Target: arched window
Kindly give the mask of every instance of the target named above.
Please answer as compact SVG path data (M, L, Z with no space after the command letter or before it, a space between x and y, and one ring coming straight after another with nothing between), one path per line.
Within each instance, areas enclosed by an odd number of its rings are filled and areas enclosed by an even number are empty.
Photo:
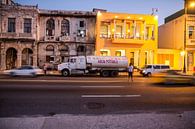
M68 45L62 45L61 47L60 45L60 50L61 62L67 62L69 58L69 49Z
M46 25L46 35L49 36L54 36L55 28L55 21L51 18L47 20Z
M65 34L66 36L69 35L70 31L70 28L69 21L65 19L63 21L62 19L61 26L61 33L64 37Z
M48 45L46 48L46 62L53 62L54 60L54 46L52 45Z
M66 52L69 51L69 47L66 45L64 45L60 47L60 51L62 52Z

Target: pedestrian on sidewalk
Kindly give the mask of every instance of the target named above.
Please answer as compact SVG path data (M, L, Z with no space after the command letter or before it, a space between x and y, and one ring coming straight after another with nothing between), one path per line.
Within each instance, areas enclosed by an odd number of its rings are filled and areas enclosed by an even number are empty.
M133 75L134 67L132 63L130 63L128 67L128 83L131 78L132 83L133 81Z
M45 76L47 72L47 65L46 62L43 66L44 74Z

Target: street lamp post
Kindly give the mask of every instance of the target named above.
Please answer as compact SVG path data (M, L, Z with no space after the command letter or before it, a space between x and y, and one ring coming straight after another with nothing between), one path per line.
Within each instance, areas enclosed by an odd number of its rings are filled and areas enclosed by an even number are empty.
M187 8L187 4L186 0L184 0L185 4L184 2L184 48L183 46L184 50L184 56L183 60L184 58L183 63L184 61L183 66L183 73L186 73L186 22Z

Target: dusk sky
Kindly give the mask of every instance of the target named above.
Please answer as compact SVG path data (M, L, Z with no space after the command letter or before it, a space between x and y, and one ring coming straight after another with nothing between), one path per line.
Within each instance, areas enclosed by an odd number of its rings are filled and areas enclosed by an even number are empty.
M159 17L159 25L163 24L164 22L164 18L182 9L184 4L184 0L15 0L15 2L22 4L30 5L34 5L38 4L39 8L44 9L63 10L77 10L88 11L92 11L93 8L98 8L105 9L110 12L130 13L131 14L151 14L152 12L152 8L158 8L158 12L156 13Z

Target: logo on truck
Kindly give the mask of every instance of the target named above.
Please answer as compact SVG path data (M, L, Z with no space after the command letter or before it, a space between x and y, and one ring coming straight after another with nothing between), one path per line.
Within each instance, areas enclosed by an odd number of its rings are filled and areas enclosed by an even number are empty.
M118 60L98 60L98 63L105 63L103 64L107 63L118 64Z

